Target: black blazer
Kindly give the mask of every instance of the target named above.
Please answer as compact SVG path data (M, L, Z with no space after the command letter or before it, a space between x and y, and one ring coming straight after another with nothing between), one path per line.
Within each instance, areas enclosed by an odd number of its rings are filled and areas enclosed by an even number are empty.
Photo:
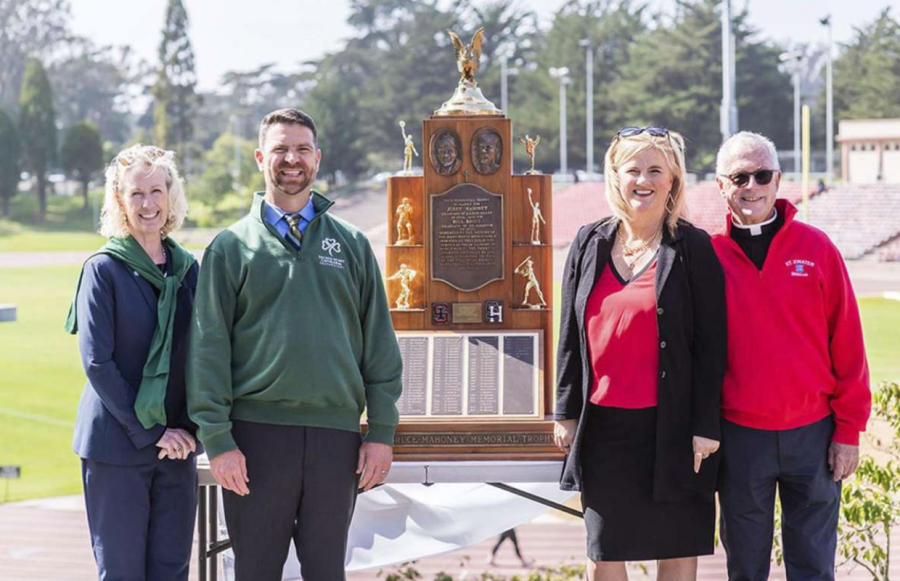
M87 379L79 405L72 448L80 457L116 465L138 465L156 461L159 449L154 446L166 429L157 425L148 430L141 425L133 408L150 345L157 326L157 296L152 285L122 262L110 256L101 254L89 259L84 266L84 272L77 298L78 342ZM165 404L168 427L179 427L195 433L196 427L187 416L184 378L187 353L187 341L199 268L195 262L178 290L169 378Z
M716 453L702 463L700 474L693 474L693 435L719 440L721 389L726 363L726 316L723 271L706 232L681 220L673 237L665 228L657 259L656 292L659 352L657 427L653 495L657 502L674 502L698 495L712 498L720 455ZM579 419L573 444L564 464L560 485L563 490L582 490L581 448L591 444L583 441L589 392L593 381L585 334L585 307L596 281L609 261L618 222L617 218L607 218L581 228L570 249L563 275L560 329L558 350L556 420Z

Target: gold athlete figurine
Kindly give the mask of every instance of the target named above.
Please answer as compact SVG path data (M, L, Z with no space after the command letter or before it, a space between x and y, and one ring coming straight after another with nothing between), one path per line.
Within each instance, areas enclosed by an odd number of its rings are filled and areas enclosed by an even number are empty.
M396 301L396 309L401 310L410 310L411 288L410 283L415 278L417 271L409 267L405 263L400 265L398 271L386 280L395 280L399 279L401 287L401 291Z
M528 196L533 212L532 218L531 241L532 245L541 245L540 236L540 223L547 224L540 209L539 202L535 203L532 197L532 189L527 187Z
M540 174L540 171L534 169L535 157L535 149L540 142L540 135L533 139L526 134L524 138L519 137L519 141L525 145L525 149L530 161L530 169L526 171L526 175Z
M416 157L420 156L415 148L412 135L407 135L405 131L405 121L400 121L399 124L404 140L405 147L404 148L404 156L403 173L410 176L412 172L412 163L413 153Z
M411 219L414 210L410 202L408 197L404 197L396 209L395 214L397 218L396 226L397 230L397 239L395 244L401 246L406 246L415 244L413 236L413 227Z
M545 300L534 272L534 263L530 255L513 271L527 279L526 287L522 306L534 309L539 309L546 306ZM534 290L540 302L539 304L533 304L529 303L529 296L532 289Z

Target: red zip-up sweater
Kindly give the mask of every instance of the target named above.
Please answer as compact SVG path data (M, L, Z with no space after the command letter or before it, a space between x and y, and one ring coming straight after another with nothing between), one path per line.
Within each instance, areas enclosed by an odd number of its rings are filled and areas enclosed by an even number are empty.
M797 209L786 200L778 199L775 207L785 218L784 224L774 236L762 270L758 269L730 236L731 220L729 215L726 233L713 236L713 245L725 273L728 335L728 362L722 390L723 418L746 427L768 430L786 430L808 425L833 414L836 425L832 441L858 446L860 432L865 430L871 407L869 376L858 307L845 264L837 248L823 232L805 223L794 221Z

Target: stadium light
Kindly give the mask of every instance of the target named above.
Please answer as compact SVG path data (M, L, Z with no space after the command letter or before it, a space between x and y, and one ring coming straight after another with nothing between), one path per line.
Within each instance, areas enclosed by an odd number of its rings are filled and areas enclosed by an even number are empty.
M784 63L786 68L792 75L794 86L794 171L795 179L800 180L801 164L801 73L807 58L805 47L782 53L779 58Z
M508 87L508 76L518 74L518 69L508 67L508 60L513 56L515 49L511 44L502 48L499 53L501 72L501 109L509 118Z
M594 152L593 148L594 144L593 131L593 53L591 39L586 38L579 41L579 45L585 48L586 52L586 172L589 176L594 173Z
M723 142L738 130L738 112L736 103L735 44L732 29L731 4L730 0L722 0L722 79L723 95L720 110L720 130Z
M827 27L828 38L827 43L826 95L826 180L829 186L833 184L834 170L834 153L833 146L834 142L833 127L833 29L831 21L830 15L820 19L820 24Z
M559 102L560 124L560 174L564 175L568 174L567 159L567 147L566 104L566 86L569 82L569 69L566 67L557 68L553 67L548 70L551 77L558 80L559 84Z

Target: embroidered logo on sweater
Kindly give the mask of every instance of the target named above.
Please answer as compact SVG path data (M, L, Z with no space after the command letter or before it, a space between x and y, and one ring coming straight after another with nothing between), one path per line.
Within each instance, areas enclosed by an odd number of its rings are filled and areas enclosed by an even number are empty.
M341 253L341 247L339 242L332 238L325 238L322 243L322 250L328 252L329 256L333 256L333 252Z
M815 263L808 260L796 259L792 260L786 261L786 265L790 270L791 276L800 277L809 277L809 269L815 267Z

